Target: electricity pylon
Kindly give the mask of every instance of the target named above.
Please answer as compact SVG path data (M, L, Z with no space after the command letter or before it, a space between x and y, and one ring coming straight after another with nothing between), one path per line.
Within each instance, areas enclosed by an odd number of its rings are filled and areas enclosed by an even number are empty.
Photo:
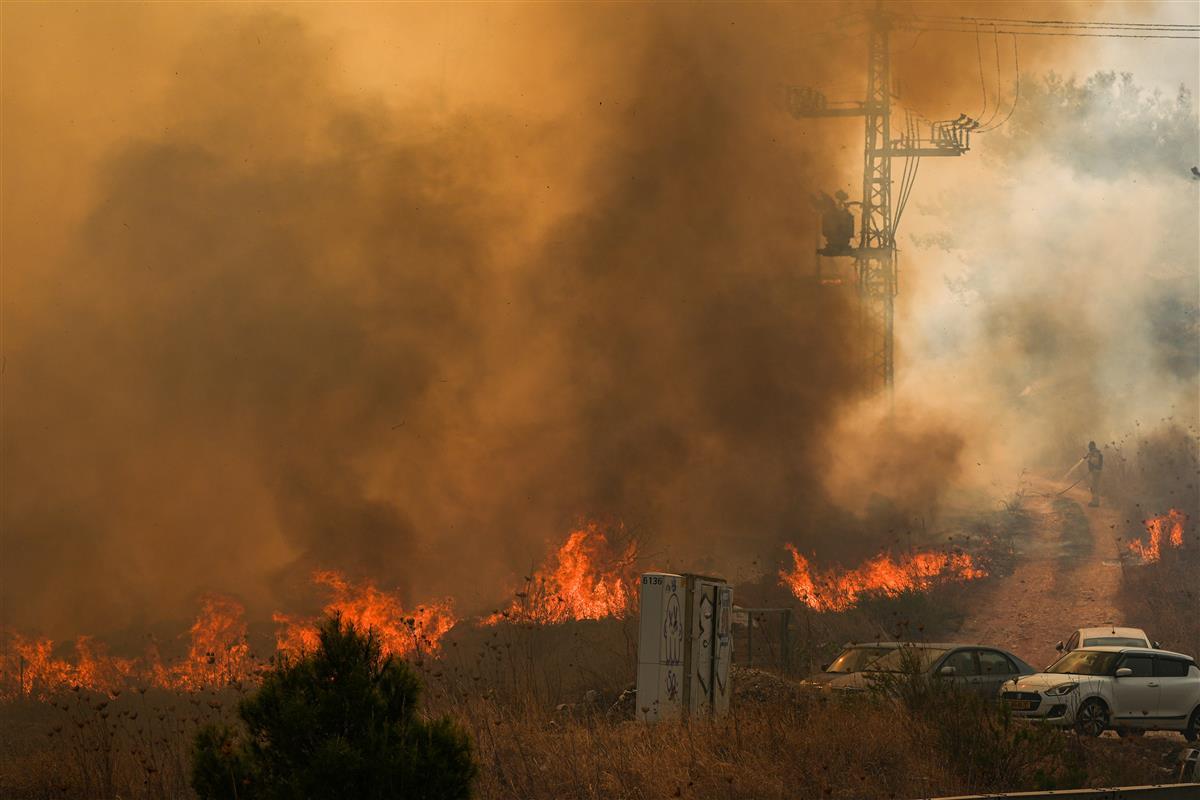
M903 137L891 138L891 85L889 39L893 21L879 6L868 18L866 96L862 102L829 103L821 92L796 86L789 90L789 106L794 117L865 117L865 138L861 220L858 246L845 253L854 257L866 365L873 389L884 388L891 397L894 379L894 299L897 293L897 260L892 195L891 163L894 158L918 159L928 156L960 156L969 149L970 131L979 124L963 115L956 120L931 123L928 136L923 138L911 125Z

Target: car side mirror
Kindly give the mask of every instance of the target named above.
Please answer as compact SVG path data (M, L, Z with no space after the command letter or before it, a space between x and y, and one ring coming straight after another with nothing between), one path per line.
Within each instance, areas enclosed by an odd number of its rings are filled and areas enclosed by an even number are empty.
M952 676L956 674L956 667L949 665L947 665L940 668L938 672L940 676Z
M825 663L820 665L820 668L822 672L827 672L829 668L830 664L829 663Z
M1153 641L1152 644L1153 649L1161 649L1161 643L1157 641Z
M1133 675L1133 670L1127 667L1123 667L1116 670L1115 676L1118 678L1124 677L1128 677Z
M1063 641L1059 641L1055 647L1056 651L1061 652L1065 649L1065 645Z

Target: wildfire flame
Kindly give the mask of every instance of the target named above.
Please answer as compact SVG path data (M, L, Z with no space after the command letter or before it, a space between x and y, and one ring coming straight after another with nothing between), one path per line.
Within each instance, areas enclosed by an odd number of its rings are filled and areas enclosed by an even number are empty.
M0 632L5 634L4 665L4 675L10 682L15 677L17 684L17 692L21 695L31 695L41 687L47 685L57 685L67 682L71 675L71 664L52 658L53 642L48 639L28 639L15 632ZM0 691L8 692L9 686L0 687Z
M54 658L54 642L47 638L26 637L16 632L0 630L0 699L15 697L44 697L57 690L75 687L112 694L126 687L152 687L191 692L256 680L264 665L251 655L243 606L233 598L209 594L201 599L201 608L188 633L188 650L183 659L164 665L155 643L151 643L144 657L135 659L111 656L104 644L84 635L75 640L75 659ZM457 622L448 601L405 611L396 598L368 583L356 586L334 571L315 574L314 581L330 590L332 597L324 608L325 614L340 613L343 619L363 628L374 628L386 653L399 656L435 650L441 637ZM278 613L277 651L290 656L313 649L317 642L317 620L293 618Z
M337 615L361 629L373 629L380 640L384 653L399 657L437 650L440 639L458 622L449 599L436 603L419 606L413 611L406 611L395 596L379 589L372 583L352 584L342 574L332 571L324 571L314 574L314 582L329 589L333 598L323 607L326 615ZM273 618L281 626L276 636L278 652L294 655L313 650L318 640L318 620L303 620L276 613Z
M508 608L484 619L482 624L489 625L506 620L547 624L576 620L626 616L631 611L637 579L634 566L637 555L636 541L628 539L623 543L611 541L599 522L589 522L569 534L566 541L542 567L526 580L524 590L515 593L515 598Z
M190 629L190 647L185 661L167 671L167 683L173 687L192 690L223 685L248 678L253 671L246 634L247 630L243 606L231 598L218 595L210 595L203 598L201 611Z
M894 597L908 591L926 591L939 583L970 580L986 576L986 570L978 566L967 553L930 551L913 553L894 559L889 554L882 554L851 570L843 571L835 569L819 572L813 569L808 560L793 545L787 544L793 560L792 570L780 570L781 583L792 591L795 597L816 611L842 611L854 607L865 595L878 594Z
M1148 534L1148 541L1145 545L1141 540L1134 540L1129 543L1129 549L1147 563L1157 562L1160 558L1164 534L1168 546L1175 548L1182 547L1184 528L1188 518L1186 514L1178 509L1172 508L1165 514L1146 520L1144 524Z
M243 606L232 598L210 594L201 599L202 608L189 632L189 650L183 659L169 666L163 666L155 646L151 646L143 659L118 658L109 654L105 645L85 635L76 639L74 661L53 657L54 642L47 638L27 638L15 632L1 632L5 641L0 656L0 696L42 696L55 689L77 687L111 693L127 686L148 686L189 691L218 687L253 677L258 666L250 656Z

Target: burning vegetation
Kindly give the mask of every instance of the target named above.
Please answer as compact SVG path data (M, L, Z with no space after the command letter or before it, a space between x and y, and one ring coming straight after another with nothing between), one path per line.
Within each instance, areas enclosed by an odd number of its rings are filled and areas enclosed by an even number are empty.
M1131 541L1128 546L1130 551L1138 556L1146 563L1159 562L1164 541L1169 548L1180 548L1183 544L1183 533L1188 517L1180 509L1172 508L1165 514L1150 518L1144 523L1149 538L1145 543L1139 539Z
M104 644L82 635L76 641L74 659L54 657L55 642L47 638L27 637L12 631L1 631L4 646L0 653L0 699L15 696L41 697L60 689L78 687L98 692L115 693L126 687L146 687L193 692L256 680L266 664L251 653L244 607L235 599L220 595L203 596L200 610L189 630L187 654L174 663L164 663L157 643L151 641L141 659L111 656ZM332 595L323 608L324 615L336 615L362 629L373 628L386 655L402 657L435 651L441 638L458 622L449 600L405 610L397 597L368 582L356 584L334 571L316 572L312 580ZM319 620L276 613L276 654L293 657L312 650L316 645Z
M566 541L545 564L525 580L524 588L516 592L509 607L486 618L482 624L491 625L505 620L543 624L552 624L575 620L627 616L633 609L637 577L635 567L638 551L636 540L627 535L623 526L618 525L611 540L600 523L592 521L571 532Z
M55 641L0 630L0 699L17 696L42 697L60 689L76 687L113 694L125 687L151 687L192 692L257 680L266 663L251 653L244 606L232 597L212 594L202 597L200 610L189 630L187 653L174 663L164 663L157 642L151 641L140 659L111 656L104 644L84 635L76 639L74 658L55 657ZM507 620L541 625L626 616L635 609L637 543L620 524L609 532L599 522L588 522L575 529L515 595L509 607L480 620L485 627ZM437 652L442 638L459 622L451 597L409 609L394 592L385 591L370 581L354 582L338 571L326 570L314 573L313 582L328 593L321 612L323 617L338 616L360 629L374 629L385 655L406 658ZM275 612L275 655L293 658L315 650L321 618Z
M231 597L210 595L203 598L201 612L189 630L190 647L186 658L173 673L164 669L159 661L155 660L155 684L165 684L191 690L224 685L249 677L253 670L243 606Z
M142 658L124 658L109 654L106 645L88 636L79 636L75 642L73 660L53 656L54 642L47 638L31 638L12 631L1 631L5 645L0 653L0 697L21 696L42 696L59 689L78 687L100 692L114 693L129 685L187 691L214 688L253 678L260 667L250 652L243 606L231 597L207 594L201 601L201 609L189 631L189 645L186 655L175 663L164 664L156 642L150 641Z
M414 611L406 611L396 595L380 590L371 581L355 584L336 571L322 571L314 574L314 582L328 589L333 596L322 609L327 616L339 616L361 630L373 629L379 637L384 654L400 657L436 650L440 640L457 622L451 599L419 606ZM273 618L280 626L276 638L278 652L294 656L314 650L318 640L320 619L299 619L277 613Z
M852 608L865 596L877 594L893 597L912 591L926 591L939 584L951 581L965 581L985 577L988 573L966 553L926 551L907 554L895 559L887 554L881 554L850 570L831 569L817 572L794 545L787 544L793 560L792 570L780 570L781 583L789 589L796 598L816 611L842 611Z

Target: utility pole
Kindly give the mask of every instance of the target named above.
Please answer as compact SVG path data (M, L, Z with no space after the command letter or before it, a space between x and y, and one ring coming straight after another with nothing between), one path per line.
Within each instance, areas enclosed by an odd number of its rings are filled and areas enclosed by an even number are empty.
M859 319L865 366L873 389L884 389L891 399L894 381L894 299L897 293L897 258L892 193L892 158L920 159L925 156L959 156L969 149L969 132L979 124L966 117L930 124L928 137L922 137L911 125L904 136L891 138L892 97L889 43L892 21L880 2L868 16L866 93L864 101L830 104L821 93L810 88L794 87L789 90L790 111L796 118L823 117L862 117L866 120L860 229L858 245L835 255L853 256L860 310Z
M880 381L891 399L894 377L894 346L893 342L894 298L897 292L897 262L895 250L891 196L891 156L889 152L891 113L890 55L889 50L890 22L878 8L869 23L866 98L864 105L865 127L865 143L861 230L856 266L859 285L861 321L872 388L877 388Z

